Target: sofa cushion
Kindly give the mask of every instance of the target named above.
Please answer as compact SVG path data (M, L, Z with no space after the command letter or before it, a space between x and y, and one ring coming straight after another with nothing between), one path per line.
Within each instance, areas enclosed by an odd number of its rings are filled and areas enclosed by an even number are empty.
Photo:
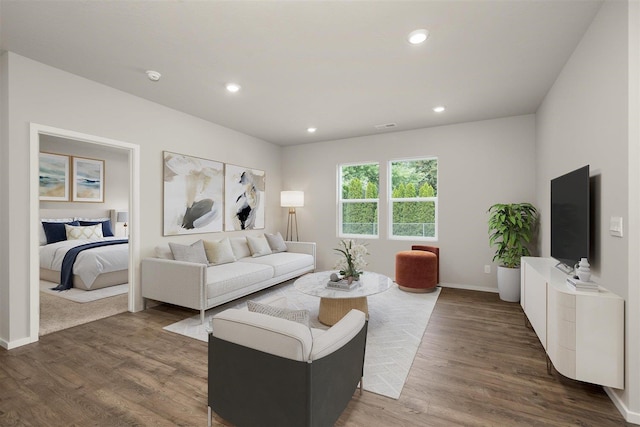
M255 258L247 258L239 259L238 262L245 264L249 263L267 265L273 268L275 276L281 276L313 265L314 260L312 255L289 252L280 252L282 253L269 254L271 255Z
M239 259L252 256L248 246L246 238L244 237L234 237L230 238L232 249L236 259Z
M264 235L262 236L256 236L258 237L251 236L247 236L247 241L252 257L258 257L270 254L272 253L271 249Z
M254 284L263 281L273 278L273 267L267 265L236 262L207 267L207 298L210 299Z
M218 241L204 241L204 245L207 258L210 264L214 265L223 264L236 261L235 255L234 255L229 238L225 238Z
M180 261L190 262L204 264L208 264L208 262L202 240L198 240L190 245L183 245L171 242L169 244L172 253L175 260Z
M265 237L268 242L272 252L274 253L287 251L287 247L283 237L279 231L275 234L271 234L265 233Z
M309 311L304 309L300 310L291 309L284 307L280 307L272 305L260 303L255 301L249 300L247 303L247 307L249 311L260 313L300 323L306 326L309 326Z

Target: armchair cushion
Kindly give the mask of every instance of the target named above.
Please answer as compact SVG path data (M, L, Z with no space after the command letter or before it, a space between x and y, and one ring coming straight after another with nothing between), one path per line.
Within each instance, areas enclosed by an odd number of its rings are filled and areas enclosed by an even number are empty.
M249 300L247 304L248 311L260 313L300 323L308 327L309 325L309 310L295 310L284 307L279 307L275 305L265 304Z
M325 332L314 336L312 351L310 357L311 360L318 360L334 352L349 342L360 332L364 325L366 320L365 314L360 310L352 309L349 313Z

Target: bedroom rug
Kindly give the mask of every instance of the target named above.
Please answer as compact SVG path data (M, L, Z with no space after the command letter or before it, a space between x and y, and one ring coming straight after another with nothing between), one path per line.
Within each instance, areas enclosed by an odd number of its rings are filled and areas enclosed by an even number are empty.
M440 292L439 286L434 292L424 294L403 292L394 284L388 291L368 297L369 319L363 383L365 390L398 400ZM162 328L168 331L180 334L206 342L208 338L205 326L211 316L227 308L239 308L245 306L248 299L259 301L267 297L278 294L286 297L290 308L310 310L311 327L327 329L317 321L319 298L303 294L292 287L293 280L260 292L206 311L205 325L200 324L199 314Z
M129 288L128 284L124 284L98 289L91 291L87 291L80 289L73 288L62 291L55 291L50 289L56 286L56 283L40 280L40 291L50 295L62 298L79 303L85 303L119 295L126 294Z

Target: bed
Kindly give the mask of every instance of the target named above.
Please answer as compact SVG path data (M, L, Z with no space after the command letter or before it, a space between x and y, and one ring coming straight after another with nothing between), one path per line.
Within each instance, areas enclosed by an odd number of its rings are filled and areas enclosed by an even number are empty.
M127 240L121 236L110 235L114 223L115 211L80 211L71 216L65 210L41 210L40 235L40 278L61 285L61 273L63 269L63 260L69 251L79 251L72 265L68 285L88 291L128 283L128 271L129 257ZM66 239L64 224L70 225L74 231L96 231L96 227L103 231L97 235L84 236L81 234ZM93 246L89 248L78 248L85 245ZM93 247L102 244L107 246Z

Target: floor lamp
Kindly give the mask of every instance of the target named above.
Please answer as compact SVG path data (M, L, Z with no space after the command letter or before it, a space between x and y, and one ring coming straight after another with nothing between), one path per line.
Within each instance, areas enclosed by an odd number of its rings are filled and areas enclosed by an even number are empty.
M295 228L295 241L299 241L296 212L295 208L304 206L304 191L281 191L281 207L285 207L289 208L287 226L285 241L294 241L294 226Z

